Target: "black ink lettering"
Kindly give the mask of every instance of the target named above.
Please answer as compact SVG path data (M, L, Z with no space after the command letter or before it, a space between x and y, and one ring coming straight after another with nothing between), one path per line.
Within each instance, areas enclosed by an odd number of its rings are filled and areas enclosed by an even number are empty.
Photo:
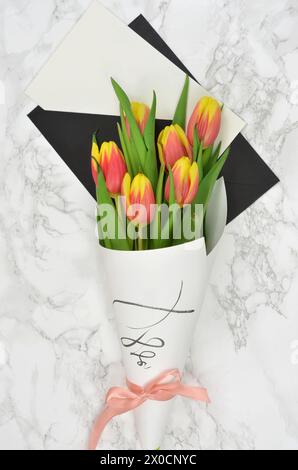
M152 351L142 351L141 353L131 352L130 355L138 357L137 365L141 367L143 367L147 369L151 367L144 367L147 366L147 362L143 360L146 359L153 359L156 355L156 353Z
M127 328L134 330L142 330L146 329L146 331L136 338L126 337L121 337L121 342L124 348L134 348L134 350L129 354L138 358L137 365L146 369L152 367L148 364L148 360L153 360L156 356L156 352L150 350L150 348L157 349L165 347L165 341L159 337L155 337L147 338L152 328L162 323L173 313L177 314L184 313L189 314L194 313L195 309L183 310L177 310L176 307L181 299L183 288L183 281L181 281L180 289L176 300L172 308L169 309L164 307L151 306L117 299L112 303L114 304L118 303L150 310L157 310L165 313L160 320L153 324L139 327L128 326ZM149 350L143 350L143 348L149 348Z
M149 347L155 348L159 348L163 347L165 343L164 342L161 338L155 337L149 339L145 341L141 341L146 334L147 334L149 330L148 330L139 337L139 338L135 339L127 337L121 337L121 341L123 346L126 347L131 347L135 345L139 345Z

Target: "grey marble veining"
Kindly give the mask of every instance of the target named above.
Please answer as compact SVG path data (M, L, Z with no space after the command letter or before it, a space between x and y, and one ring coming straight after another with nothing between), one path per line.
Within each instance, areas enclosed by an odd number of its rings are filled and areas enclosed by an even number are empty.
M142 12L204 86L226 103L248 123L243 134L281 179L280 183L229 225L194 336L190 358L186 367L185 380L200 383L208 388L212 403L207 407L177 398L163 447L181 449L298 449L298 165L297 158L298 124L298 5L295 0L260 0L256 2L241 0L151 0L104 0L103 4L127 23ZM105 301L103 280L94 231L94 201L26 117L34 105L24 94L25 88L89 4L88 0L1 0L0 8L0 300L0 449L84 449L91 422L101 406L106 389L124 380L112 315ZM124 449L138 447L132 415L128 414L115 419L106 429L99 448Z

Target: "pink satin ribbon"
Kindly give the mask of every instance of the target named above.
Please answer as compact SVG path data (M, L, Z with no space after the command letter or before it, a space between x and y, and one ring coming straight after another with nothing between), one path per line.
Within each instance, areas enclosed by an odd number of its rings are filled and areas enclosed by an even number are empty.
M173 369L164 372L147 384L144 388L132 383L127 380L127 388L114 387L109 390L106 397L106 405L101 414L97 417L90 435L88 445L88 450L95 450L98 442L103 431L108 422L114 417L134 409L141 405L147 400L167 401L178 395L208 403L210 402L206 389L198 387L185 385L181 383L181 377L178 369Z

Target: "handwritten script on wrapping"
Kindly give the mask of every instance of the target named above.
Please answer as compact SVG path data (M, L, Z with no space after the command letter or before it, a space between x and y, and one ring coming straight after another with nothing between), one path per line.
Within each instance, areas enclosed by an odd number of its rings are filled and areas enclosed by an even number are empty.
M151 362L157 355L159 350L165 347L165 343L164 338L152 336L154 334L152 331L156 326L166 321L172 314L190 314L194 312L194 309L186 310L181 310L177 309L179 302L181 299L183 291L183 280L181 283L177 298L173 306L169 308L156 306L146 305L117 299L113 301L113 304L122 304L131 306L133 308L140 308L159 311L161 318L153 324L138 327L130 326L127 327L135 332L135 334L132 333L129 338L128 336L121 337L122 347L130 349L130 355L135 357L137 365L146 369L151 367Z

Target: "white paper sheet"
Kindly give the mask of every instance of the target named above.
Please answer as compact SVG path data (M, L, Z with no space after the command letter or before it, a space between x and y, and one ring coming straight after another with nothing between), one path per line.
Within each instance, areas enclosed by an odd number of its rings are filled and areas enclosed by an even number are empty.
M205 220L205 227L206 247L207 255L211 254L212 250L215 248L223 234L224 229L226 225L227 217L227 198L225 185L223 176L219 179L218 179L215 185L207 208Z
M114 115L119 115L119 105L110 82L111 76L125 89L131 100L146 102L150 105L152 98L152 89L156 91L158 100L157 113L157 118L171 119L173 115L184 81L184 73L138 35L107 10L96 0L92 4L64 40L25 92L45 110ZM222 128L219 137L222 142L223 150L229 145L244 126L244 122L225 106L223 110ZM190 86L188 117L200 97L209 93L191 79Z

